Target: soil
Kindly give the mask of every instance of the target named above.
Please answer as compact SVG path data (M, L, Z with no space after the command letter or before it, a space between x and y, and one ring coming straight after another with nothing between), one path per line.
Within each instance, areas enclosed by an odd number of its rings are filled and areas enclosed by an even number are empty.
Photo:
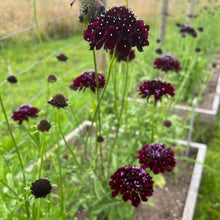
M166 184L164 188L156 188L150 200L156 205L153 207L147 204L142 203L136 208L135 213L134 220L181 220L184 208L184 206L192 174L194 165L193 163L187 163L182 160L178 160L177 165L179 174L170 173L166 173L165 177L166 181ZM191 157L195 155L195 150L191 151Z

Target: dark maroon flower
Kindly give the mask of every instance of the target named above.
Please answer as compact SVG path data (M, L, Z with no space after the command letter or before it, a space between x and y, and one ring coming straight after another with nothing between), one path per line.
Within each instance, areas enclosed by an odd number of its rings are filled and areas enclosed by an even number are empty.
M175 158L174 157L174 153L170 148L166 148L165 144L161 143L153 143L149 145L145 145L139 152L138 150L139 155L137 158L139 159L139 163L141 164L143 169L150 168L153 172L155 174L160 173L164 173L165 169L166 170L169 172L171 172L175 166L176 164Z
M47 179L42 179L44 178L36 180L34 183L33 182L30 188L31 189L31 193L36 197L34 198L44 198L49 194L50 194L52 187L49 180Z
M35 117L39 116L37 114L39 111L40 110L30 105L24 104L22 104L17 110L13 112L13 114L11 118L15 121L19 121L19 125L20 123L21 125L24 120L28 120L29 117Z
M195 30L189 25L183 25L181 28L180 33L186 35L184 34L188 34L194 37L197 37L197 34Z
M130 165L120 168L112 175L109 177L112 179L109 184L111 189L115 191L112 192L112 197L116 197L119 193L121 194L124 201L130 200L133 206L137 207L140 203L141 199L143 201L147 201L148 197L152 196L153 190L153 183L154 183L151 176L143 169L137 166L131 166Z
M61 54L57 56L57 58L59 61L63 61L64 62L68 60L68 58L65 54L61 53Z
M56 94L49 102L48 100L48 104L50 104L56 107L61 108L61 107L63 108L69 105L68 104L67 102L68 100L67 97L66 99L64 95L60 94Z
M17 78L15 77L17 76L11 75L7 78L7 80L8 82L13 83L14 83L14 84L18 82Z
M84 31L84 39L90 43L90 50L95 48L98 50L104 45L104 49L113 49L116 45L116 51L119 56L127 57L132 47L136 46L139 51L142 52L144 46L149 46L148 37L149 26L144 24L143 20L137 20L133 13L124 6L119 7L114 7L106 11L106 13L102 15L95 19L91 19L89 24L87 30Z
M160 69L165 72L171 71L174 70L177 74L178 72L181 68L180 66L180 62L171 55L169 54L165 55L164 55L159 58L155 59L154 63L155 67L153 68Z
M51 126L51 124L46 120L41 120L38 125L37 127L39 131L43 132L48 131L50 130Z
M150 81L144 81L139 87L139 96L140 94L142 98L147 98L147 100L149 99L152 94L154 96L156 101L162 99L162 96L167 95L169 95L173 97L175 95L174 93L175 89L173 87L170 83L163 82L159 80L154 80Z
M163 53L161 48L159 48L154 51L158 54L162 54Z
M132 48L129 52L129 55L128 60L130 61L134 59L135 57L135 52ZM127 61L127 57L120 55L119 55L116 53L117 60L118 62L123 61ZM112 55L114 51L115 50L110 50L110 54Z
M85 70L87 71L83 71L74 81L73 79L73 85L72 83L69 87L74 90L78 90L81 91L83 89L89 88L94 92L95 92L97 87L96 82L95 72L92 70ZM98 74L98 84L99 88L104 88L105 84L105 78L102 74Z

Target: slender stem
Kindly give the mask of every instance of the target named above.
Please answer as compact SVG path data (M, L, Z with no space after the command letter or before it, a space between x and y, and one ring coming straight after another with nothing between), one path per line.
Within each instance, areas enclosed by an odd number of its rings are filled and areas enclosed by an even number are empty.
M117 98L118 100L118 96L117 85L116 87L117 83L117 76L115 68L114 69L115 71L114 72L112 76L113 76L113 84L114 94L114 98L115 112L117 119L118 117L118 103Z
M1 96L0 94L0 100L2 109L5 119L7 126L9 130L10 135L13 143L15 147L16 152L19 160L20 165L22 170L23 178L24 185L26 186L26 178L24 172L24 168L21 157L20 153L18 148L14 137L10 126L9 123L6 113L3 103Z
M4 185L16 196L18 195L9 185L2 180L0 178L0 182Z
M34 15L35 24L36 28L39 41L42 47L42 39L40 34L38 22L37 17L36 4L36 0L33 0Z
M44 151L46 136L46 132L43 132L42 137L41 153L40 164L39 174L38 178L40 179L41 177L43 165L43 159Z
M55 114L55 110L54 113L55 121L56 125L55 128L56 134L57 148L58 166L59 172L58 181L58 185L60 197L60 210L62 218L63 220L64 218L64 205L63 190L62 173L61 161L61 157L59 156L61 156L59 140L59 136L57 127L58 121L58 119ZM59 113L59 110L58 111Z
M66 140L64 135L62 131L60 120L60 109L58 109L57 114L57 120L59 131L61 135L66 146L70 152L73 158L74 163L80 168L80 166L77 160L74 152L71 148Z
M37 220L41 219L40 218L41 206L41 204L42 198L39 198L38 206L37 213Z
M113 148L112 146L110 150L109 161L110 161L109 164L109 169L111 163L113 150L115 147L116 142L118 138L119 129L120 129L121 122L124 106L126 99L127 95L125 94L127 94L128 80L129 64L128 66L129 62L129 57L127 57L126 71L125 78L124 91L123 89L122 102L121 107L118 119L118 123L117 124L115 138L113 144Z
M128 0L126 0L126 8L128 8Z
M86 138L84 152L84 156L87 158L86 154L87 150L87 146L88 140L92 130L93 124L94 124L98 109L98 108L100 105L103 97L105 93L107 87L109 83L110 76L112 67L115 57L116 50L116 46L115 46L113 54L109 65L107 78L105 84L105 85L98 101L95 113L94 114L91 125Z
M156 100L154 100L152 111L152 126L151 139L151 143L155 142L154 141L154 128L155 130L154 125L154 118L155 110Z

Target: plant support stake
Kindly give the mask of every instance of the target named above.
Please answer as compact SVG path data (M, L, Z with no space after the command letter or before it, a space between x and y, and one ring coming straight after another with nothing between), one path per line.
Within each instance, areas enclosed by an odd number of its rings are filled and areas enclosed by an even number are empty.
M194 12L195 4L196 4L196 0L188 0L187 8L187 12L185 20L185 24L191 25L192 20Z
M185 156L188 157L189 153L189 149L192 136L192 132L194 124L195 114L195 109L197 102L197 98L194 98L193 101L192 115L190 119L190 127L188 133L187 143L187 147L185 152Z
M162 10L161 15L161 22L160 35L160 39L161 45L163 45L165 41L166 27L166 22L168 14L168 6L169 0L163 0Z

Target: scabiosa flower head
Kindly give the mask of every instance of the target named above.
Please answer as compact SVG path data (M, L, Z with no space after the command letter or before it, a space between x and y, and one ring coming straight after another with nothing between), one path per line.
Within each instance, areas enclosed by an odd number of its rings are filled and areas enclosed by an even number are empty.
M195 30L189 25L183 25L180 30L180 33L186 35L184 34L188 34L194 37L197 37L197 34Z
M155 67L153 68L160 69L165 72L168 73L166 72L171 71L174 70L177 74L178 72L181 68L180 66L180 62L171 55L169 54L167 54L160 57L161 58L156 58L154 62Z
M63 152L62 158L67 160L69 158L69 154L65 152L64 154Z
M55 74L49 74L47 80L48 82L52 83L57 81L57 78Z
M15 77L17 76L11 75L7 78L7 81L10 83L14 83L14 84L18 82L17 78Z
M89 88L94 92L95 92L97 87L96 82L95 72L92 70L85 70L87 71L83 71L74 81L73 79L73 85L72 83L69 87L72 89L77 91L77 90L81 91L83 89ZM98 74L98 87L100 88L104 88L105 84L105 78L102 74Z
M116 52L116 57L118 62L123 61L127 61L127 57L126 56L118 55ZM135 57L135 52L132 48L129 52L128 59L130 61L134 59ZM114 51L115 50L110 50L110 54L112 55Z
M158 39L157 38L156 43L160 43L160 39Z
M29 117L35 117L39 116L37 114L39 111L40 110L36 108L31 105L23 104L15 111L14 111L12 116L10 117L15 121L19 121L18 125L19 124L23 124L21 123L25 120L28 120Z
M151 95L153 95L156 101L162 99L162 96L167 95L169 95L173 97L175 95L174 92L175 90L173 86L169 83L163 82L160 80L151 80L153 81L147 80L149 81L144 81L139 87L139 96L140 94L142 98L147 98L147 100L149 99Z
M148 197L152 196L153 190L153 183L154 183L151 176L143 169L137 166L131 166L130 165L120 168L112 175L109 177L112 179L109 184L111 189L115 191L112 192L112 197L116 197L119 193L121 194L124 201L130 200L133 206L137 207L140 203L141 199L143 201L147 201Z
M64 54L63 53L59 54L56 58L60 61L63 61L64 62L68 60L68 57Z
M95 19L91 19L89 24L87 30L84 31L84 39L90 43L90 48L91 50L95 48L98 50L104 45L104 49L112 49L116 47L116 51L119 56L127 57L132 47L136 46L139 51L142 52L144 46L149 46L148 37L149 26L144 24L143 20L137 20L133 13L128 9L124 5L119 7L114 7L106 11L106 13L100 16Z
M44 198L49 194L50 194L52 187L49 180L47 179L42 178L37 180L33 183L32 184L30 188L31 192L35 197L36 198Z
M159 48L154 51L158 54L162 54L162 50L163 49Z
M67 97L66 99L64 95L60 94L56 94L49 102L48 100L48 104L50 104L59 108L63 107L61 108L63 108L69 105L68 104L67 102L68 100Z
M138 151L139 156L137 158L139 159L139 163L141 164L143 169L150 168L153 172L155 174L160 173L164 173L165 170L170 171L168 172L172 171L176 164L175 158L174 157L174 153L170 148L166 148L166 146L162 143L153 143L149 145L145 145L140 151Z
M51 124L46 120L41 120L38 125L37 127L39 131L43 132L48 131L50 130L51 126Z
M171 127L172 123L171 121L166 119L166 120L163 121L163 125L167 127Z

